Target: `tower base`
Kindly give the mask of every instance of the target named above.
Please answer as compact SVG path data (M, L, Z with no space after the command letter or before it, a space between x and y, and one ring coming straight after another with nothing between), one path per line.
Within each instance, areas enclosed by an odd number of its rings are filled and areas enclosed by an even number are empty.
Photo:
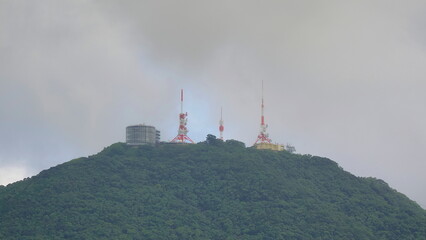
M173 143L189 143L194 144L193 140L188 137L187 135L184 135L180 134L182 135L178 135L170 142Z

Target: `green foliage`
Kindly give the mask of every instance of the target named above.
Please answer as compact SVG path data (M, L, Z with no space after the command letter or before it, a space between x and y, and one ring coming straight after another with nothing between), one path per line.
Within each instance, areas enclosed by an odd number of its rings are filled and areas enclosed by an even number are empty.
M211 145L219 145L223 143L223 140L219 139L216 139L218 138L214 135L210 134L208 134L206 138L206 139L205 143Z
M245 148L245 144L242 142L235 140L229 139L231 140L226 140L226 144L229 146L236 147Z
M344 171L334 162L326 158L245 148L243 143L233 140L221 141L211 134L203 143L191 145L171 144L152 146L131 147L121 143L114 144L95 155L85 158L79 158L46 170L34 177L0 188L0 239L272 239L298 239L302 240L333 239L426 239L426 213L418 205L394 190L381 180L370 178L358 178Z

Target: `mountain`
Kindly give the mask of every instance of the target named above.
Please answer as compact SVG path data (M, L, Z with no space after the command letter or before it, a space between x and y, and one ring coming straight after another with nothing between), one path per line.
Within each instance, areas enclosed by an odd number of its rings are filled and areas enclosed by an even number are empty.
M302 240L335 239L399 239L426 239L426 211L400 193L392 189L383 180L357 177L345 171L329 159L320 157L246 148L243 143L233 140L223 142L210 136L206 142L191 145L163 144L156 147L149 146L131 147L123 143L113 144L96 155L75 159L44 171L33 177L0 188L0 239L225 239L298 239Z

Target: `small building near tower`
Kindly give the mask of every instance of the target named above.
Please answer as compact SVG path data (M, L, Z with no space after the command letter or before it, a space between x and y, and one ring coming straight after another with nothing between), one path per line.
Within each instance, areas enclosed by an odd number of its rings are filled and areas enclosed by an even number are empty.
M156 145L160 140L160 131L156 130L154 126L151 126L143 124L138 124L140 125L133 125L126 127L126 144L131 145Z
M256 149L266 149L276 151L283 151L285 150L284 145L279 144L275 144L266 142L259 142L261 143L257 143L254 145Z

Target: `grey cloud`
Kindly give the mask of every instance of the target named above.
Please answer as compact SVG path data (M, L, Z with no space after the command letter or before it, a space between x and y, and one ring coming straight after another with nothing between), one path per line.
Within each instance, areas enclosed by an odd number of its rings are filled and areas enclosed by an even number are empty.
M401 3L386 1L184 1L46 1L35 3L24 1L4 1L0 3L0 81L1 147L0 166L13 166L13 156L20 155L19 161L29 166L31 173L78 156L92 154L111 143L123 140L125 125L143 122L156 125L162 131L163 139L172 139L176 133L179 88L186 88L185 109L189 112L190 136L200 142L208 132L217 134L220 106L224 107L225 137L243 140L249 145L254 142L259 125L260 81L265 81L266 119L270 126L270 136L277 142L292 142L300 152L330 157L355 175L381 177L393 187L426 206L426 192L421 185L426 179L421 171L426 167L421 150L426 144L424 79L426 75L424 37L423 33L425 2L412 0Z

